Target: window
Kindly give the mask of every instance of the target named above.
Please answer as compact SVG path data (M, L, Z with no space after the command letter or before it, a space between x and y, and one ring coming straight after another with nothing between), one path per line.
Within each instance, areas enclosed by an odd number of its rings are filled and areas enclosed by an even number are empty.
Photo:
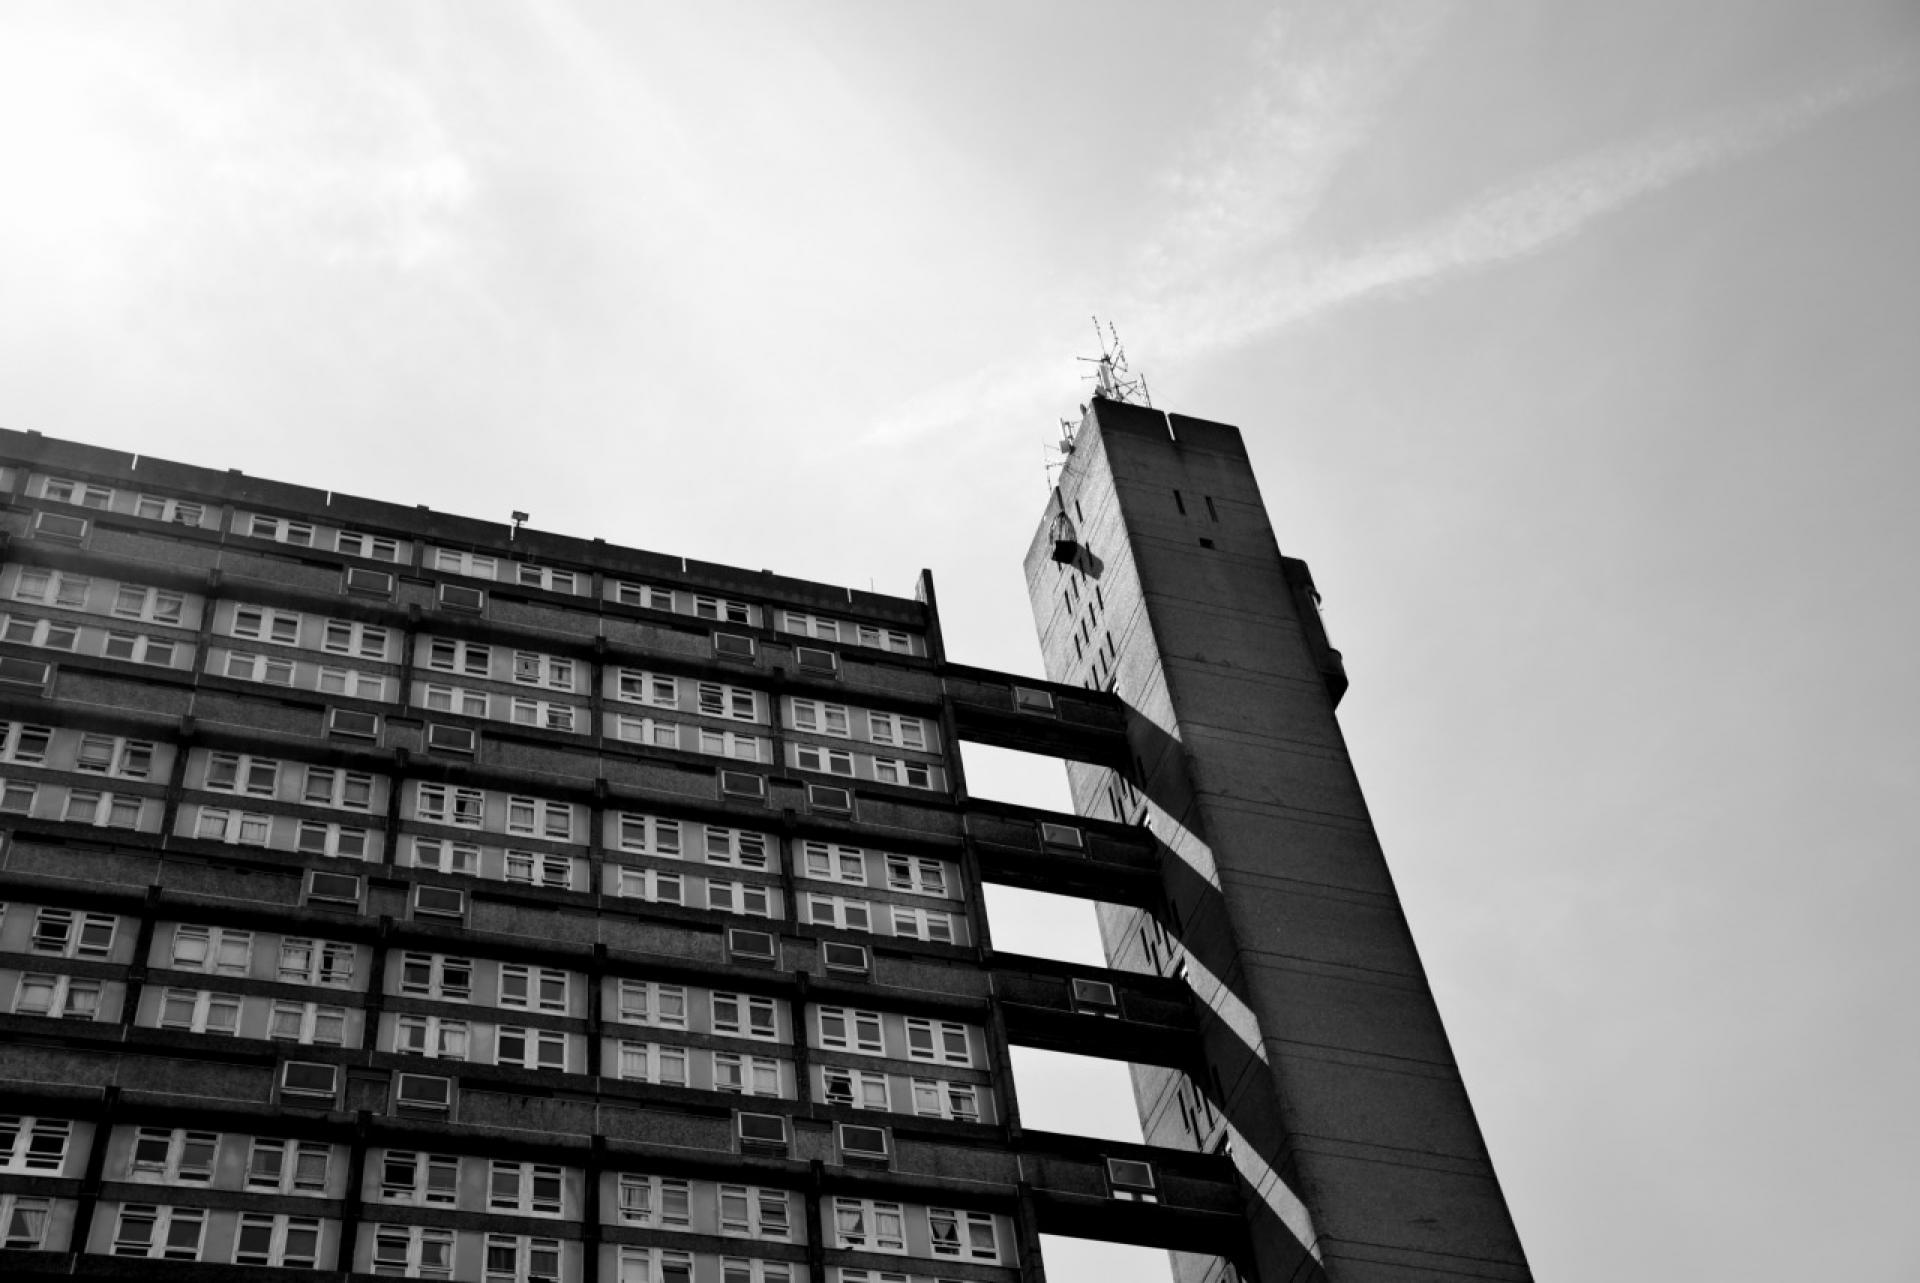
M518 683L542 686L563 691L573 691L575 666L573 660L530 651L515 651L513 659L513 680Z
M716 655L724 659L752 660L755 653L755 644L752 638L734 634L716 633L713 638Z
M682 854L680 821L635 813L617 813L617 844L622 851L674 858L680 858Z
M114 828L138 829L144 812L140 798L74 789L67 793L61 818L69 822Z
M39 537L78 544L84 541L90 526L86 519L60 513L42 511L34 515L33 529Z
M796 646L793 651L797 666L803 670L810 670L830 674L837 670L838 663L837 656L832 652L818 647Z
M227 809L201 806L198 810L195 820L194 836L198 838L235 844L265 847L271 836L271 817L266 815L231 811Z
M790 1242L792 1229L790 1197L786 1191L741 1185L722 1184L719 1188L719 1226L721 1235Z
M747 761L758 762L762 760L762 741L757 737L736 732L701 728L698 733L698 751L710 755L723 756Z
M498 562L493 557L475 553L466 553L444 548L433 548L425 562L430 569L492 580L497 578Z
M366 859L370 857L371 835L367 829L303 820L297 826L295 847L300 853L350 859Z
M115 492L110 488L72 480L48 477L45 482L44 497L50 501L67 503L100 510L108 509Z
M111 1249L115 1256L187 1260L198 1260L207 1216L204 1209L145 1204L126 1204L121 1207Z
M557 1217L563 1214L562 1186L563 1168L556 1166L495 1161L490 1164L488 1187L488 1211Z
M620 1249L618 1283L692 1283L693 1258L689 1253L662 1249L622 1246Z
M505 881L557 889L569 889L572 882L572 860L569 856L508 849L505 853Z
M309 523L294 520L254 514L245 525L243 533L253 537L271 539L294 546L313 546L315 528Z
M779 1062L772 1059L728 1052L714 1052L712 1059L712 1080L714 1090L746 1095L781 1096Z
M510 796L507 800L507 829L509 833L542 837L557 841L572 841L573 807L569 804L522 796Z
M870 958L866 946L827 941L822 943L821 953L823 963L827 970L865 974L869 970Z
M954 944L957 938L954 915L938 911L894 905L890 909L894 936L943 944Z
M13 1009L16 1014L91 1021L97 1019L102 991L102 982L61 975L29 973L21 976L17 987Z
M703 619L750 625L755 622L752 608L743 603L707 595L694 594L692 598L693 614Z
M462 585L442 583L438 588L438 602L442 608L474 612L484 611L486 596L483 590Z
M470 756L476 755L478 741L476 733L472 728L435 723L427 726L426 743L428 750Z
M884 1074L835 1066L825 1066L822 1071L825 1103L862 1109L887 1110L891 1108L887 1079Z
M576 730L577 709L570 705L521 697L512 697L509 702L509 720L515 724L571 733Z
M766 781L764 777L755 774L722 770L720 774L720 788L723 796L756 799L764 799L766 795Z
M425 665L432 669L483 678L489 675L492 654L490 646L436 637L427 639Z
M659 587L621 582L616 582L613 586L616 601L624 605L667 611L673 610L673 599L671 591Z
M400 1150L387 1150L381 1159L378 1197L381 1201L420 1206L453 1206L457 1203L458 1185L458 1160L454 1157Z
M230 679L286 686L294 685L295 665L290 660L230 651L226 656L223 672Z
M934 1117L966 1122L980 1122L978 1091L973 1085L934 1080L917 1079L912 1082L914 1113L924 1117Z
M1019 711L1040 714L1052 714L1056 712L1056 704L1052 692L1016 685L1013 689L1014 705Z
M138 634L110 631L105 634L102 653L107 658L172 667L177 656L185 652L187 648L170 640ZM55 644L50 633L48 645Z
M729 928L727 935L727 947L729 959L736 962L747 962L776 965L778 961L778 945L776 936L769 932L755 931L738 928Z
M483 825L485 796L482 790L422 782L417 786L415 818L425 821L478 829Z
M379 1225L374 1227L373 1273L377 1275L438 1279L451 1279L455 1238L454 1231L418 1226Z
M0 738L0 759L22 765L44 765L52 734L51 728L17 723L0 723L5 735Z
M684 986L621 978L617 986L617 1020L626 1023L681 1029L687 1029L687 992Z
M192 526L204 525L205 507L200 503L140 494L136 500L135 515L142 518Z
M123 780L145 780L154 774L154 752L157 746L147 739L116 739L111 736L81 736L81 753L72 768L100 776L118 776Z
M672 1229L687 1229L691 1227L690 1184L685 1180L628 1174L621 1174L618 1181L618 1204L621 1223Z
M317 687L322 693L339 694L355 698L380 701L386 699L386 683L383 677L355 670L323 666L318 669Z
M0 1249L33 1250L43 1249L52 1214L52 1199L13 1194L0 1194Z
M449 1078L409 1073L398 1073L394 1080L394 1105L397 1110L431 1113L445 1115L451 1111L453 1100L453 1080Z
M836 1197L832 1200L836 1248L905 1254L906 1249L902 1206L897 1203Z
M469 1002L472 997L474 962L470 959L425 953L407 952L401 955L399 990L403 994L457 1002Z
M614 737L624 742L643 744L652 747L675 749L680 746L680 727L676 724L664 722L650 718L641 718L628 715L616 715L614 721Z
M720 879L708 879L707 884L707 905L709 909L749 916L772 917L772 899L769 888L765 886Z
M818 1047L850 1051L871 1055L884 1055L881 1017L876 1013L844 1008L823 1006L816 1009L817 1017Z
M5 619L4 628L0 628L0 640L12 643L40 646L53 649L72 651L77 647L79 632L77 625L46 619L38 619L28 616L12 616Z
M105 959L111 956L119 919L114 914L82 913L60 908L40 908L36 914L30 940L30 949L34 954L82 958Z
M324 623L322 649L331 653L371 659L378 661L387 659L390 632L387 628L369 624L330 619Z
M330 735L346 738L377 740L380 730L380 721L378 715L357 710L335 708L329 710L328 730Z
M765 1041L778 1041L777 1004L774 999L734 993L714 993L711 997L711 1024L713 1032Z
M496 1032L495 1064L534 1069L549 1069L563 1072L567 1070L567 1037L560 1031L501 1025Z
M44 692L53 670L51 664L0 655L0 683Z
M265 641L289 646L298 644L302 616L298 613L242 604L236 606L228 632L235 637Z
M801 842L803 872L808 878L833 881L862 886L867 884L865 852L858 848L811 840Z
M698 709L702 715L752 722L760 721L757 696L749 689L725 684L702 682L697 685Z
M338 1093L339 1066L309 1062L288 1062L282 1066L281 1081L281 1093L283 1101L296 1102L320 1100L332 1101Z
M675 678L636 670L617 669L616 675L615 697L622 701L666 708L678 708L678 686Z
M1107 1158L1106 1163L1110 1196L1116 1199L1130 1201L1157 1202L1158 1198L1154 1169L1150 1163L1138 1160Z
M569 973L563 970L512 964L501 964L499 1005L503 1007L536 1010L565 1014L569 1008Z
M720 1257L720 1283L792 1283L792 1266L785 1262L748 1258Z
M310 805L327 806L369 812L374 806L374 775L325 767L307 766L301 792L301 802Z
M621 1041L617 1050L617 1076L622 1080L681 1087L689 1086L687 1048L628 1041Z
M251 1143L247 1164L245 1183L248 1190L286 1194L325 1196L332 1152L328 1143L255 1138Z
M169 1184L206 1185L211 1183L220 1139L219 1134L210 1132L141 1128L136 1133L125 1175L128 1180L163 1182Z
M876 781L883 783L920 788L934 788L931 768L925 763L878 757L872 759Z
M419 687L419 703L429 710L455 713L460 715L485 718L488 714L488 699L484 693L460 688L424 683Z
M0 1171L58 1173L64 1168L73 1127L70 1121L18 1115L0 1115Z
M233 1258L233 1263L312 1269L317 1267L321 1224L318 1218L243 1212L238 1219Z
M787 610L783 615L783 626L786 631L796 632L811 638L840 641L840 624L836 620Z
M250 969L253 935L250 931L181 924L174 930L168 964L171 968L233 975L246 975Z
M480 849L477 845L418 837L412 840L413 866L454 874L477 876Z
M844 738L851 735L851 714L847 706L806 699L795 698L791 702L794 729Z
M971 1066L972 1059L966 1027L957 1023L909 1017L906 1021L908 1057L915 1060L932 1061L961 1066Z
M359 567L345 567L343 585L346 592L359 595L384 598L391 597L395 584L395 577L390 573Z
M521 586L530 586L561 593L574 594L578 592L579 576L572 572L525 564L516 566L516 581Z
M683 879L680 874L615 865L616 871L616 894L624 898L635 898L650 902L679 905L684 901Z
M1039 826L1042 845L1082 851L1085 846L1083 832L1078 828L1073 826L1043 821Z
M885 860L888 887L892 890L944 897L948 894L948 865L937 859L889 854Z
M238 1032L238 1024L242 1003L238 995L199 990L169 988L162 991L158 1020L159 1027L193 1032L235 1036Z
M92 581L86 577L70 573L23 567L15 584L14 597L19 600L48 604L67 609L84 609Z
M784 1150L788 1143L786 1119L781 1115L740 1112L736 1116L736 1128L743 1152L750 1150Z
M141 618L153 624L179 624L186 613L186 598L176 592L166 592L160 588L139 588L133 584L121 584L113 594L113 613L122 618ZM66 605L59 598L53 605Z
M342 1007L277 1000L270 1006L268 1038L318 1045L344 1045L346 1012Z
M281 941L275 977L282 983L308 984L339 988L352 987L355 964L355 948L347 943L288 936Z
M768 841L766 834L707 824L704 834L704 850L707 863L764 871L769 868Z
M872 906L866 902L839 896L809 893L805 896L808 912L808 921L815 925L825 925L840 929L867 932L872 932Z
M927 746L926 724L920 718L869 711L866 715L869 723L870 737L875 744L893 745L912 750L925 750Z
M343 530L338 537L336 548L341 553L376 560L393 562L400 559L399 542L393 538Z
M953 1209L929 1208L927 1212L933 1253L937 1256L997 1263L1000 1257L994 1219L988 1214Z
M807 744L796 744L794 748L796 766L801 769L848 777L852 777L854 773L852 754L848 751Z

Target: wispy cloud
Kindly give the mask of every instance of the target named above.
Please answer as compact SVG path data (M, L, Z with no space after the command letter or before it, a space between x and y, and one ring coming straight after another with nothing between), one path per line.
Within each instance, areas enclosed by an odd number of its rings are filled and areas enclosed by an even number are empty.
M1133 278L1139 284L1116 307L1161 361L1186 361L1372 299L1392 297L1547 251L1608 216L1684 181L1764 151L1847 108L1914 83L1920 62L1907 55L1782 99L1751 104L1561 162L1505 183L1408 232L1343 252L1303 250L1300 235L1345 161L1369 137L1372 113L1432 44L1434 26L1379 21L1348 32L1320 33L1315 51L1301 63L1283 54L1300 50L1272 27L1260 60L1264 71L1298 81L1287 93L1263 88L1248 93L1195 148L1190 163L1164 176L1164 185L1183 199L1161 235L1141 248ZM1074 391L1056 354L1040 359L1016 359L935 388L895 413L871 439L903 439L968 421L1035 420L1038 406L1065 406Z
M1416 231L1334 257L1307 257L1283 250L1231 291L1189 294L1179 311L1187 318L1168 335L1185 355L1239 341L1373 297L1429 286L1477 269L1499 265L1544 252L1602 218L1687 179L1773 147L1836 112L1914 82L1917 66L1911 58L1877 65L1842 80L1780 100L1747 107L1550 166L1484 194Z

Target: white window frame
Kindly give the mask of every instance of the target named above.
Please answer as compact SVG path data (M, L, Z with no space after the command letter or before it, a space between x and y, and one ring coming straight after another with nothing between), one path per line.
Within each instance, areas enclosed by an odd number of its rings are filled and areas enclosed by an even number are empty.
M4 735L0 737L0 760L20 765L45 766L54 728L27 723L7 722L0 724L4 728Z
M564 1217L566 1170L558 1165L515 1162L495 1159L490 1161L487 1182L486 1208L489 1212L514 1214L558 1219Z
M898 1255L907 1253L904 1206L896 1202L835 1196L832 1200L833 1247L844 1250L859 1250ZM846 1218L851 1213L860 1228L856 1232L848 1226Z
M898 786L925 789L936 788L932 767L926 763L909 760L875 756L870 759L876 782Z
M122 1203L118 1209L110 1252L115 1257L137 1257L149 1259L199 1260L203 1249L208 1209L179 1207L164 1204ZM127 1237L129 1216L151 1222L150 1235L143 1250L130 1250L139 1246L138 1242ZM174 1241L176 1227L193 1227L192 1247Z
M710 995L709 1010L710 1028L713 1033L766 1042L779 1042L780 1002L772 998L742 993L717 991Z
M0 1171L57 1175L64 1170L74 1133L73 1120L47 1118L34 1115L10 1114L0 1117Z
M684 827L681 821L638 812L617 812L615 818L616 846L620 851L676 859L683 858Z
M894 904L886 906L895 937L942 944L956 944L961 941L955 914L938 910Z
M402 951L396 989L403 995L429 998L441 1001L468 1003L473 1001L476 963L472 958L417 951ZM422 978L416 979L415 974L424 971Z
M562 1031L529 1026L503 1025L495 1029L495 1064L522 1068L568 1072L572 1057L569 1037Z
M238 1037L244 1002L240 994L207 990L166 987L161 989L159 1005L155 1013L155 1027L233 1037ZM176 1012L180 1004L190 1008L183 1020Z
M936 1079L916 1079L912 1079L911 1086L915 1114L924 1117L934 1117L956 1121L975 1122L981 1121L981 1090L977 1085Z
M145 634L108 630L103 634L102 655L106 658L158 666L172 667L177 656L181 651L189 649L188 644L174 639L155 637Z
M493 649L490 645L443 637L426 637L425 641L423 667L435 671L480 678L490 677Z
M315 1269L324 1244L321 1218L280 1213L241 1212L235 1223L232 1260L234 1264ZM266 1251L250 1250L244 1245L248 1230L262 1230L267 1231ZM294 1250L303 1240L295 1236L311 1236L311 1249L304 1251Z
M620 1173L617 1182L617 1213L620 1224L646 1226L663 1229L688 1230L692 1229L692 1182L683 1179L656 1177L633 1173Z
M954 898L950 890L956 880L951 874L949 864L936 858L887 853L884 859L888 890L938 897L942 899Z
M36 910L29 940L29 951L36 956L106 960L111 958L120 922L118 915L87 912L48 906Z
M16 988L13 1009L14 1014L35 1015L50 1018L94 1021L99 1019L99 1008L105 992L103 981L60 974L27 972L20 975ZM36 1009L38 1005L28 1006L27 1001L30 986L47 991L48 999L45 1009Z
M852 710L846 705L797 697L793 697L790 702L793 729L838 738L852 738Z
M346 1046L347 1009L340 1006L275 998L270 1004L267 1036L270 1040L289 1041L302 1045Z
M414 835L409 845L411 867L427 868L458 875L478 876L482 849L478 844ZM424 858L429 850L434 858Z
M408 1013L396 1016L393 1025L393 1040L390 1050L399 1054L417 1055L427 1059L466 1063L471 1059L473 1048L473 1026L468 1019Z
M45 478L42 496L47 501L65 503L100 511L108 510L116 493L114 489L79 480L49 476Z
M506 833L522 836L529 836L561 842L572 842L576 819L573 804L525 795L509 795L506 800Z
M301 631L305 616L299 612L245 603L236 603L226 630L227 636L285 646L299 646Z
M343 554L384 562L396 562L401 560L401 542L396 538L343 529L338 534L336 540L336 550Z
M412 1278L452 1279L457 1239L454 1230L417 1225L376 1224L369 1227L373 1234L372 1272L378 1275L399 1275ZM391 1252L397 1245L401 1250L397 1258Z
M217 751L209 754L202 786L206 790L242 796L269 798L276 797L282 763L276 759Z
M771 866L769 835L756 831L706 824L701 845L706 864L767 872Z
M721 1236L779 1242L793 1242L792 1200L789 1191L765 1187L721 1183L718 1188L719 1230Z
M921 718L902 714L867 711L870 739L873 743L917 751L928 751L929 741L926 722Z
M808 924L824 925L843 930L874 933L874 906L871 902L844 896L809 891L804 894Z
M710 910L726 912L741 916L768 918L774 916L774 897L772 889L765 885L729 879L707 878L706 883L706 907Z
M272 838L272 815L246 812L229 808L201 805L196 808L192 833L196 839L222 842L227 844L267 848Z
M326 1197L334 1148L329 1143L256 1137L250 1143L243 1182L246 1190L298 1196Z
M441 547L432 547L428 549L427 569L494 581L498 580L499 559L489 555L467 552Z
M44 1248L47 1234L53 1219L54 1200L46 1197L16 1194L0 1194L0 1250L39 1250Z
M257 513L249 513L245 529L238 532L249 537L268 539L291 546L302 547L315 547L316 526L311 523L289 518L275 517Z
M697 711L704 716L754 723L760 723L766 720L761 712L760 694L750 689L725 683L700 682L695 685Z
M219 675L232 680L255 682L260 684L292 687L296 684L297 668L291 659L230 650L226 652Z
M690 995L687 986L622 977L616 981L614 1020L623 1024L685 1030L689 1028Z
M191 924L177 924L169 944L168 965L170 969L200 972L205 974L244 975L250 974L254 933L247 930ZM197 943L201 956L196 960L191 955L194 950L183 950L183 943Z
M642 670L620 668L615 670L614 698L621 702L668 709L679 709L679 680L673 676Z
M972 1042L967 1025L958 1022L943 1021L920 1017L909 1017L905 1020L907 1045L907 1058L911 1060L965 1067L973 1066ZM924 1035L924 1047L916 1045L918 1035ZM959 1050L954 1050L957 1035Z
M281 982L347 989L353 987L357 950L349 943L305 937L287 936L279 941L276 965L276 979Z
M650 747L676 749L680 747L681 724L661 721L651 717L638 717L628 714L614 714L614 737L623 742L641 744Z
M535 686L570 693L576 691L575 676L579 667L573 659L535 651L515 650L512 654L511 680L517 684Z
M884 1023L880 1013L858 1009L822 1005L814 1007L816 1046L823 1049L841 1050L871 1056L885 1056ZM830 1025L838 1025L839 1032L830 1032Z
M864 1110L891 1111L892 1105L888 1076L884 1073L837 1065L826 1065L821 1068L823 1102L829 1105L840 1105Z
M1001 1259L997 1226L993 1215L961 1209L928 1207L927 1212L930 1243L934 1257L990 1263L999 1263ZM984 1228L987 1245L984 1251L978 1244L976 1231ZM950 1227L950 1233L943 1236L941 1226Z
M421 781L416 783L413 819L471 829L481 829L485 826L487 796L483 790L458 786Z
M170 1185L211 1186L216 1172L223 1138L219 1132L190 1129L171 1129L160 1127L135 1128L133 1142L128 1151L124 1178L129 1181Z
M4 616L4 626L0 626L0 639L10 643L28 645L68 652L77 650L81 626L75 623L27 615Z
M689 1049L684 1046L619 1039L614 1049L614 1077L624 1081L643 1082L656 1085L687 1087L691 1086Z
M115 586L115 597L109 613L117 617L178 626L184 623L186 598L184 594L152 587L121 583Z
M387 660L392 633L388 627L356 621L330 618L324 620L320 649L328 653L383 662Z
M780 1060L745 1053L715 1050L712 1054L711 1079L714 1090L747 1096L782 1097Z
M479 718L488 718L491 705L489 697L485 692L421 681L417 686L419 707L434 711Z
M373 832L361 827L303 819L297 823L294 849L300 853L343 859L369 860L374 858Z
M508 700L508 721L514 724L569 733L580 733L583 729L583 710L571 704L512 695Z
M301 780L300 800L304 805L321 806L358 812L371 812L376 808L378 777L371 773L346 770L342 768L307 765Z
M680 872L638 868L634 866L617 865L615 876L615 890L618 897L637 899L647 902L680 905L686 904L686 880Z
M453 1156L411 1150L385 1149L380 1156L380 1176L376 1198L378 1202L421 1207L455 1207L458 1202L460 1187L460 1160ZM404 1184L397 1177L404 1168L407 1174Z
M502 963L499 972L498 1004L501 1008L567 1014L571 1007L572 974L562 969L533 966L525 964Z
M573 858L563 854L507 849L504 853L504 882L538 886L556 889L570 889L573 881Z

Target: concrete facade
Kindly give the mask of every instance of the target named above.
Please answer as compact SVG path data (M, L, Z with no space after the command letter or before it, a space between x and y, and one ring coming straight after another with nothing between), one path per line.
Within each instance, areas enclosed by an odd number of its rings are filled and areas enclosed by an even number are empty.
M1531 1277L1380 850L1334 711L1347 677L1324 632L1307 567L1282 556L1237 429L1102 399L1088 411L1025 564L1050 679L1117 693L1129 711L1127 763L1070 766L1077 811L1150 830L1160 853L1163 895L1157 906L1102 906L1101 927L1112 966L1185 979L1203 1012L1200 1062L1182 1069L1135 1065L1136 1098L1149 1142L1231 1154L1246 1187L1256 1269L1263 1280L1328 1278L1336 1283L1399 1283L1422 1278L1521 1280ZM1183 1279L1220 1273L1221 1264L1176 1255Z

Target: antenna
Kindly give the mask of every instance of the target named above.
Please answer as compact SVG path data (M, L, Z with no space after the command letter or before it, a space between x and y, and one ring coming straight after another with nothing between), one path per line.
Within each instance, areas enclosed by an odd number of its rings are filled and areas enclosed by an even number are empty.
M1092 319L1100 354L1097 358L1081 357L1076 359L1095 366L1093 373L1084 377L1092 379L1096 385L1095 394L1097 398L1152 407L1145 378L1132 371L1115 327L1110 322L1103 333L1099 319L1095 315Z

